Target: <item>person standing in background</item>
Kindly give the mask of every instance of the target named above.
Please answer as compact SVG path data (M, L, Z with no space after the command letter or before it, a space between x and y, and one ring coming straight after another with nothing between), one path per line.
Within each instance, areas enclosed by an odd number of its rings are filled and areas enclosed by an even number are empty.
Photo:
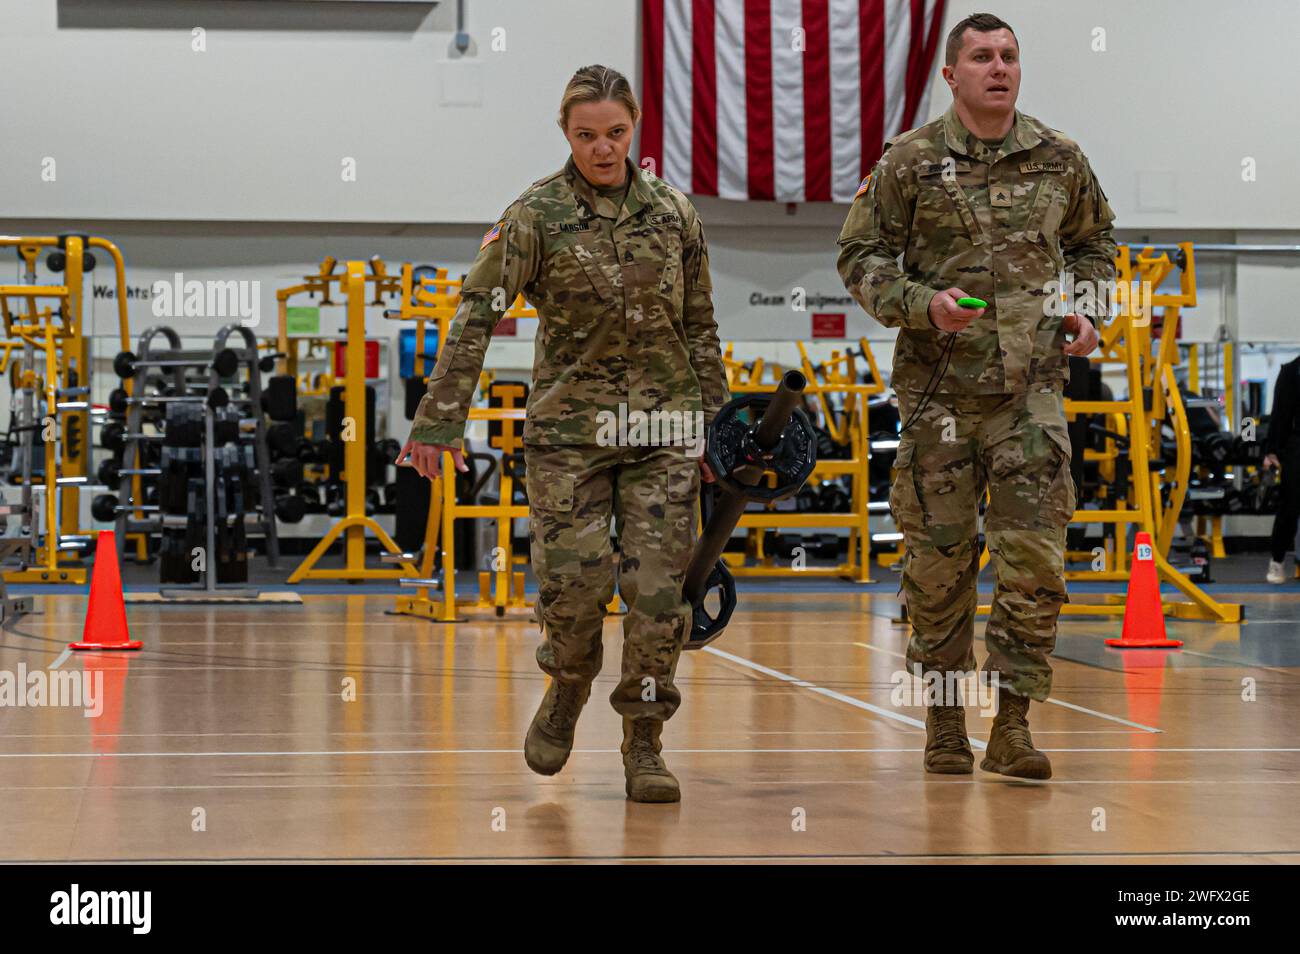
M1280 469L1280 499L1272 530L1270 561L1266 579L1270 584L1285 583L1284 562L1288 551L1294 550L1298 523L1300 519L1300 434L1296 431L1300 422L1295 403L1300 397L1300 357L1281 366L1274 390L1273 405L1265 447L1264 467L1267 471Z

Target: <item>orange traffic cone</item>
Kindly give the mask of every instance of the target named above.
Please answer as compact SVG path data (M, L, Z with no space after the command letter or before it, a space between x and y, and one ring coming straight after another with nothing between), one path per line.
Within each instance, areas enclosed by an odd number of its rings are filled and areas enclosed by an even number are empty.
M1182 647L1182 641L1167 638L1157 574L1150 535L1141 531L1136 533L1134 551L1121 639L1106 639L1106 645L1118 648L1167 648Z
M72 650L140 650L143 642L131 640L127 624L114 531L99 531L88 606L82 641L70 644Z

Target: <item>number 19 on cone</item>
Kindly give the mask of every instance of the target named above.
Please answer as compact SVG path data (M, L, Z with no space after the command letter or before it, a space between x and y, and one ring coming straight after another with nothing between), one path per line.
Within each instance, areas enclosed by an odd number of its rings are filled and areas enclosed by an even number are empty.
M1146 531L1135 534L1135 544L1121 638L1105 640L1106 645L1117 648L1177 648L1183 645L1182 641L1167 638L1156 567L1150 535Z

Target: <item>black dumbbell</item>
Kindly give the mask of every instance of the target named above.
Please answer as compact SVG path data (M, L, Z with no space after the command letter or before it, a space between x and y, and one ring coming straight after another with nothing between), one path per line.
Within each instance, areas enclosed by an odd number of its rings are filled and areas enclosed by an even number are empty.
M282 522L293 524L300 522L307 512L307 503L302 497L295 495L282 495L275 499L274 509L276 517Z
M310 513L318 513L322 511L320 496L320 484L305 481L297 486L296 495L303 500Z
M118 484L123 476L158 476L163 472L158 468L122 468L117 459L108 459L101 462L97 470L97 476L99 483L110 486Z
M111 458L101 461L98 467L96 476L100 484L111 486L120 482L120 463L115 459Z
M126 429L124 424L114 421L110 421L101 428L100 443L102 447L115 453L120 453L124 446Z
M160 508L155 504L124 507L119 504L118 496L111 494L99 494L93 498L91 508L92 516L96 521L107 522L114 520L120 513L140 511L147 512L157 512Z
M838 558L840 547L840 537L834 533L824 532L814 535L812 546L812 555L819 559L830 560Z
M211 360L199 359L153 359L143 362L132 352L128 351L119 352L113 359L114 372L121 378L130 378L136 374L138 367L210 367L216 370L220 377L228 377L234 374L238 368L238 355L233 349L225 348L215 353Z
M298 457L284 457L272 463L272 478L274 485L282 487L294 487L303 481L303 463Z
M221 446L239 441L239 420L223 418L214 421L213 428L213 441L215 446Z
M300 428L293 422L280 422L267 427L266 436L269 448L277 458L293 457L298 455L303 441Z
M134 405L153 406L168 403L206 403L215 410L227 406L230 401L229 395L224 388L216 387L205 395L196 394L190 395L159 395L140 397L131 397L121 387L110 392L109 401L110 410L116 414L124 414L128 407Z
M851 510L852 497L839 482L827 482L822 485L818 497L820 511L828 513L845 513Z
M290 422L296 418L297 406L296 379L290 375L275 375L268 379L267 384L262 393L262 409L273 421Z

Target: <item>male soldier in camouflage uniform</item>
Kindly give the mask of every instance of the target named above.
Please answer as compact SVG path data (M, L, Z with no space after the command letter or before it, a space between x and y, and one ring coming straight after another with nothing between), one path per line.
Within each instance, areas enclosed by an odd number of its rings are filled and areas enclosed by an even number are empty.
M991 495L983 523L997 584L986 631L987 671L998 673L999 704L982 769L1020 777L1049 778L1049 759L1033 747L1026 720L1030 701L1048 698L1057 618L1065 599L1064 532L1076 504L1062 394L1068 375L1067 355L1086 356L1096 346L1100 306L1084 316L1056 307L1055 282L1067 271L1080 289L1114 281L1112 212L1079 145L1014 108L1020 77L1017 40L1006 23L986 13L962 20L949 35L944 75L954 93L954 105L942 118L893 139L858 193L840 237L839 269L847 288L870 315L888 327L899 327L892 379L905 427L898 448L890 507L906 541L903 585L913 629L907 657L910 666L939 674L974 670L978 509L986 484ZM928 707L925 768L933 773L970 773L974 762L959 699ZM983 299L988 309L966 309L955 302L966 295Z
M661 758L660 728L681 703L673 674L693 613L681 596L685 569L693 547L700 476L713 479L702 462L703 429L728 397L713 311L707 249L699 217L684 195L625 158L639 110L625 79L605 67L587 67L571 81L601 99L565 99L562 124L575 152L562 171L537 182L509 207L488 234L462 287L462 301L414 420L410 440L418 445L449 445L460 439L490 334L506 308L521 290L539 314L533 377L524 430L533 568L539 583L536 611L546 636L536 658L553 680L525 739L525 759L534 772L558 773L571 751L576 720L602 662L601 627L616 587L610 539L612 516L617 522L620 546L618 588L627 606L621 679L609 700L624 719L624 758L628 797L636 801L678 801L680 788ZM637 420L664 425L637 435ZM630 433L617 434L619 419L633 424Z

